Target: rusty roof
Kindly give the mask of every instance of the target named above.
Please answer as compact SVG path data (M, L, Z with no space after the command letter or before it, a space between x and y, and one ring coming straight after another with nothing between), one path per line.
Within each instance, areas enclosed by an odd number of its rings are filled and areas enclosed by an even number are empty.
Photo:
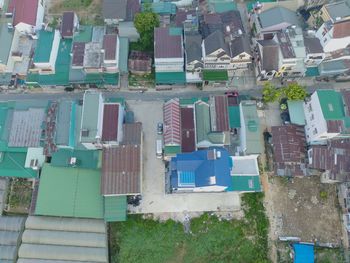
M130 145L122 145L117 147L105 148L103 149L102 162L102 169L101 192L104 195L116 195L141 194L141 146L129 144Z
M303 126L291 125L287 125L283 126L276 126L272 127L272 143L274 155L274 162L275 170L278 175L287 176L300 176L305 175L306 151L306 141L305 134Z
M11 0L9 4L8 11L14 13L13 16L13 25L15 26L20 23L22 22L36 27L37 15L39 1L37 0Z
M120 105L118 104L105 104L104 106L103 117L102 141L116 141L118 137L118 125L119 119L118 121L119 115L119 109Z
M72 37L74 32L74 15L75 15L73 11L67 11L63 13L62 17L62 21L60 30L62 37Z
M228 101L227 96L223 95L219 96L214 96L215 102L216 123L216 127L215 131L229 131L229 125L228 106Z
M73 45L72 51L73 55L72 60L72 66L78 66L82 67L83 66L85 51L85 43L83 42L74 42Z
M170 28L164 27L158 27L160 28L155 28L154 33L155 53L154 57L157 58L182 58L183 56L182 41L182 36L180 35L171 35L169 31L170 31Z
M195 151L195 137L194 116L194 109L192 108L181 108L181 137L181 142L182 152L191 152Z
M348 90L345 90L341 91L343 98L343 99L345 106L345 110L347 115L350 116L350 91Z
M124 123L123 126L123 137L122 144L135 144L139 145L141 144L142 136L142 124L139 122L135 122L137 123Z
M345 130L344 121L342 120L328 120L326 121L327 127L327 131L331 133L341 133Z
M108 34L103 36L103 48L105 53L104 58L106 60L114 60L116 59L117 41L117 37L119 37L115 34Z
M350 139L340 139L331 141L326 145L315 145L311 147L311 162L308 167L324 171L328 171L331 179L341 181L349 181L350 177L350 164L349 160L350 156Z

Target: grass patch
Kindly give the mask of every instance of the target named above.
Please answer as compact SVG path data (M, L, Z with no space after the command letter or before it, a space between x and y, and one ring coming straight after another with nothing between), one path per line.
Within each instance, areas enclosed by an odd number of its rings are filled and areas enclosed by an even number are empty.
M92 2L92 0L66 0L62 2L61 6L64 8L73 8L71 9L84 8L89 7Z
M345 262L344 253L344 252L342 249L338 248L332 248L334 249L328 248L323 248L315 247L316 260L314 261L317 263L332 263L337 262L341 263Z
M209 214L205 214L200 217L191 220L191 234L184 233L182 224L169 220L163 223L151 220L145 220L138 216L130 216L126 222L119 222L110 224L110 254L112 263L155 263L169 262L184 263L197 263L254 262L269 262L268 257L267 237L268 223L262 202L263 194L245 194L242 199L244 209L246 216L244 220L235 220L225 221Z
M135 87L139 86L148 87L153 87L155 83L155 74L153 70L152 73L148 74L140 75L132 74L130 73L128 78L129 84L129 86Z
M7 212L12 213L21 213L25 214L28 213L30 206L32 194L32 184L31 182L21 178L17 178L11 180L9 195L8 201L9 203L9 208Z

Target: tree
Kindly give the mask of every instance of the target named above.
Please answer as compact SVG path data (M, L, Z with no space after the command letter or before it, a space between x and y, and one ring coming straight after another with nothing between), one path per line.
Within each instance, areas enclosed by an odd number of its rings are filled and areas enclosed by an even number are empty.
M302 86L297 83L292 83L285 87L283 89L283 93L285 97L289 100L303 100L307 97L308 93L306 91L305 87Z
M273 85L269 82L267 82L266 84L265 82L262 92L262 96L263 100L265 103L274 102L280 99L281 95L281 91L278 89Z
M140 35L140 38L138 42L140 47L145 51L149 51L153 50L154 34L154 28L159 26L159 20L158 15L152 12L150 8L146 8L145 12L140 13L136 14L134 21L134 23L135 27Z

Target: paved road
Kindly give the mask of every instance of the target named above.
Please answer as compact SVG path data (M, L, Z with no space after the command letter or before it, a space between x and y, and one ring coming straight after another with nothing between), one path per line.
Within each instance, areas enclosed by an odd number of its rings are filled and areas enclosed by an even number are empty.
M128 100L136 100L151 101L164 100L176 97L181 98L203 97L207 97L211 95L216 95L223 94L230 89L222 88L201 91L194 89L188 90L184 89L181 89L169 91L147 91L143 93L138 92L126 91L113 91L115 92L107 91L103 93L106 98L115 97L122 97ZM47 93L44 92L40 93L0 93L0 101L17 100L43 99L44 100L54 100L77 99L82 98L84 92L77 92ZM308 92L312 93L315 89L325 89L329 88L340 89L350 89L350 83L320 83L307 86ZM260 98L262 86L258 86L253 89L249 89L243 88L238 90L241 95L248 95L254 98Z

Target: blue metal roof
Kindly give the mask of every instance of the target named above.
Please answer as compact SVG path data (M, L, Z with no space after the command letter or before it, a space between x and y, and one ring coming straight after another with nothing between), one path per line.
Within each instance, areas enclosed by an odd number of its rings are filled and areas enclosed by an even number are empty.
M297 243L299 244L293 244L294 252L294 263L314 263L314 246L309 244L303 244Z
M170 165L171 177L171 184L172 188L185 187L201 187L214 185L221 186L225 186L231 189L232 183L230 172L230 167L231 165L229 155L226 149L219 147L212 147L206 150L201 150L190 153L182 153L171 159ZM213 177L215 177L215 181L213 182ZM191 185L192 181L195 183Z

